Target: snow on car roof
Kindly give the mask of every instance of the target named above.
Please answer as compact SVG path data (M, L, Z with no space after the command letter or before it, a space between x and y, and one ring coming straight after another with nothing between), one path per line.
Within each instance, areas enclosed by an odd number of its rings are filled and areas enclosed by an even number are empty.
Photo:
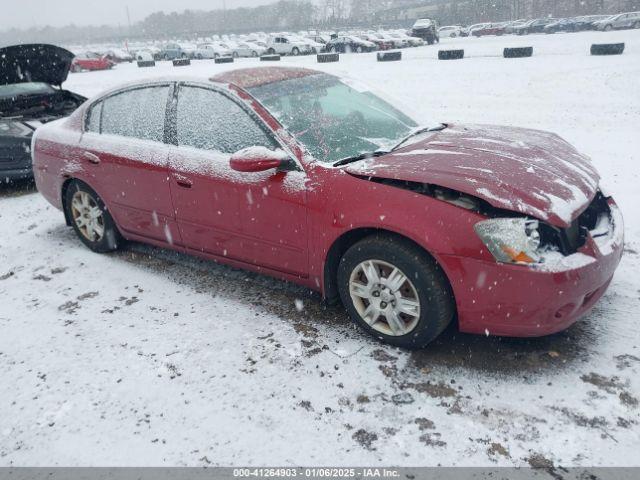
M321 74L322 72L305 68L285 67L259 67L251 68L239 69L221 73L209 79L214 82L232 84L242 89L246 89L279 82L285 80Z

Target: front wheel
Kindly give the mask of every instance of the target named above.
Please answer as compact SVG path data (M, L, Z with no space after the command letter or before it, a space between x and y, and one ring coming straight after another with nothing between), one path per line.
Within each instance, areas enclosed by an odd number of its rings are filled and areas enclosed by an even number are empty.
M293 56L298 56L300 53L299 49L296 47L294 47L291 52Z
M232 55L235 59L239 58L239 53L236 51L234 51Z
M338 288L343 303L352 319L367 332L389 344L406 348L422 348L437 337L450 324L455 311L453 295L445 275L432 258L418 247L403 239L388 235L375 235L366 238L353 245L342 257L338 270Z
M65 194L65 212L80 240L91 250L98 253L104 253L115 250L122 244L122 238L109 212L96 192L83 182L75 180L68 187Z
M612 30L613 29L612 25L609 24L604 27L604 31L607 31L608 32Z

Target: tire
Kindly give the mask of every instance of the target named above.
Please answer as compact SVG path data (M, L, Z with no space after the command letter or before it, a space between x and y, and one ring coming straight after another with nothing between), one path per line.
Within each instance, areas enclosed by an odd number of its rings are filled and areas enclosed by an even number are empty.
M453 32L450 36L450 38L455 38L458 36L454 33Z
M337 278L340 297L351 318L368 333L389 344L405 348L422 348L433 340L450 324L455 312L455 304L450 285L444 273L434 260L425 252L408 241L396 236L384 234L376 234L359 241L347 250L340 261ZM381 284L388 282L394 268L404 276L404 282L386 288L377 288L378 283L373 283L364 273L366 268L370 273L372 264ZM372 309L378 313L377 321L366 321L362 315L368 313L374 304L395 316L396 321L388 322L381 310ZM352 295L352 288L355 284L355 289L363 287L372 300L356 295ZM393 305L398 305L400 298L412 314L399 313Z
M356 53L362 53L363 51L363 47L359 45L356 48Z
M613 29L612 25L609 24L604 27L604 31L608 32L612 30Z
M638 21L634 23L632 27L634 29L640 29L640 21Z
M251 54L252 57L258 57L258 53L256 51L252 51Z
M238 57L239 59L239 55L237 51L234 51L232 54L233 58L237 59Z
M270 55L274 55L276 53L274 48L269 48L267 52Z
M299 49L297 48L299 47L293 47L292 51L291 52L292 55L294 56L298 56L300 53Z
M197 59L202 60L203 58L202 54L197 54Z
M116 250L123 244L123 240L108 210L96 192L84 182L77 180L73 180L65 192L65 214L79 238L88 248L97 253L104 253ZM90 216L90 211L96 208L99 212L99 217L94 217L92 226L82 226ZM75 208L82 205L87 205L87 210ZM94 229L95 224L101 226L101 235L98 229ZM83 203L84 198L87 202Z
M216 59L220 57L221 56L217 53L214 53L214 59Z

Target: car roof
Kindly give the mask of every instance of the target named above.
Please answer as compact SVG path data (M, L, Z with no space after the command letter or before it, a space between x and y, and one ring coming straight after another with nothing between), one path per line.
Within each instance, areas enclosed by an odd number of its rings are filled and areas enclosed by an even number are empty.
M216 75L210 78L211 81L221 83L231 84L243 89L246 89L279 82L290 79L307 77L308 76L321 74L322 72L315 70L305 68L287 67L256 67L254 68L247 68L228 71Z

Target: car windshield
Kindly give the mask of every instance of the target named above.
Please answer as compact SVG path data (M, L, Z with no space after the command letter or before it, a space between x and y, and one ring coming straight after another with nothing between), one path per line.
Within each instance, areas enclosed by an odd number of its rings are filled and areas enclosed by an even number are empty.
M47 83L39 82L31 82L29 83L21 83L0 85L0 98L8 98L26 95L37 95L54 93L55 89Z
M328 163L374 151L390 149L414 130L417 125L415 121L366 89L352 86L331 75L316 74L251 88L250 93L264 105L292 135L306 147L316 159Z

